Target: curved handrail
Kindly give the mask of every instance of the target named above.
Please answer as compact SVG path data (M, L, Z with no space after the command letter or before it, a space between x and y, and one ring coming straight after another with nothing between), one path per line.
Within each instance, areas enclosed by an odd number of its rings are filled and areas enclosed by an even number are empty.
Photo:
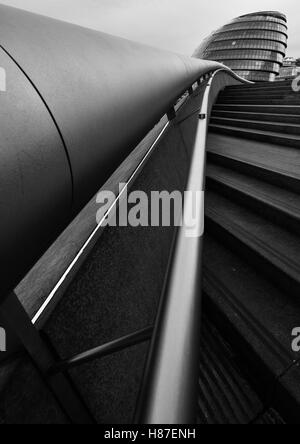
M222 68L214 73L208 83L199 115L199 121L188 182L187 191L194 193L201 192L200 197L201 205L195 230L191 234L184 225L180 228L177 237L173 257L160 307L150 352L142 390L137 411L136 421L143 424L190 424L195 423L196 411L199 353L200 347L199 343L201 318L201 268L204 227L204 200L206 145L208 118L213 103L220 90L228 83L225 78L217 83L218 74L224 74L232 79L231 83L252 83L243 79L226 68ZM188 199L184 206L184 212L189 216L193 209L193 203Z

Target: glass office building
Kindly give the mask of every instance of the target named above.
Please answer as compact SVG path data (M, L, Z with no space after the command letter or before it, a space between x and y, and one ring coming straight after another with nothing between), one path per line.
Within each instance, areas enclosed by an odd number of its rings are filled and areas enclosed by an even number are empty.
M234 70L237 74L249 80L256 81L274 81L278 75L284 59L286 52L288 37L287 19L286 16L278 12L267 11L248 14L235 19L220 29L214 32L207 38L204 41L196 51L193 57L217 61L222 63Z

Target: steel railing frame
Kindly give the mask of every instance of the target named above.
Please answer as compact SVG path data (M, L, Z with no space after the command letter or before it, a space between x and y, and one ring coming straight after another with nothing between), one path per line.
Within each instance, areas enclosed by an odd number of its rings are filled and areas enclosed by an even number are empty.
M203 200L198 223L199 231L192 237L187 236L186 227L179 227L173 256L162 297L147 364L142 388L136 414L136 423L147 424L196 424L196 414L199 356L200 350L202 255L204 228L204 201L206 158L206 144L208 125L211 109L218 94L225 86L222 82L215 86L217 77L221 75L229 76L238 82L251 84L225 68L213 73L207 85L199 115L199 120L188 181L187 190L194 193L198 191L202 192ZM194 211L189 202L185 202L184 212Z

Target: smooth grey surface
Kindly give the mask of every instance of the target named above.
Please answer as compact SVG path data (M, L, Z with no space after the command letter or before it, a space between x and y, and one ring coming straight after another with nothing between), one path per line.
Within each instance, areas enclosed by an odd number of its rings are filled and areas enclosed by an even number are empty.
M37 258L40 252L59 232L66 222L71 210L72 200L72 192L69 167L63 145L53 122L44 104L30 83L18 68L0 48L0 66L6 70L6 92L0 92L0 246L0 260L1 272L0 293L2 297L11 287L12 283L19 280Z
M22 68L34 84L48 105L62 133L70 158L74 178L75 208L79 207L86 202L128 154L190 85L206 72L216 69L219 65L213 62L201 61L155 49L105 34L1 5L0 10L0 44Z

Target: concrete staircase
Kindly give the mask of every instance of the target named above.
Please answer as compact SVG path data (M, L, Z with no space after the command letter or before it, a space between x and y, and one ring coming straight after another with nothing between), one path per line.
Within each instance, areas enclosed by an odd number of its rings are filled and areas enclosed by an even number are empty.
M206 198L206 237L204 255L204 303L207 322L217 330L218 334L211 334L212 338L220 337L227 344L224 353L217 353L207 372L218 374L222 381L217 384L210 381L211 391L222 394L217 398L223 402L215 407L213 415L203 414L211 422L223 422L219 415L224 411L224 401L233 396L243 409L226 419L226 423L282 423L281 416L287 423L300 422L300 354L292 351L292 330L300 325L300 150L300 94L293 91L289 82L248 86L229 87L220 95L212 113L208 141L207 193ZM237 390L237 383L242 380L245 388L249 384L251 394L245 405L245 389ZM234 383L228 381L227 374L236 375ZM235 373L228 369L228 365L235 365ZM200 387L204 381L200 375Z

